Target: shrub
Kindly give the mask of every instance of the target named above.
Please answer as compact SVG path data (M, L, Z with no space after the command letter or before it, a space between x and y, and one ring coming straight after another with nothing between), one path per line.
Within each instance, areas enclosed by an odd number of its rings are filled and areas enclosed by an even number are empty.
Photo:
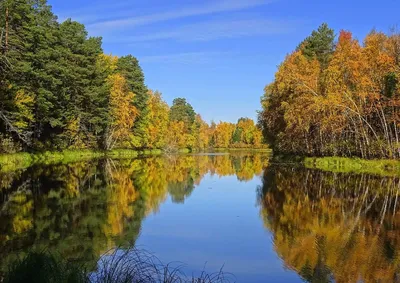
M0 133L0 153L15 153L21 151L22 149L21 145L13 140L11 137Z

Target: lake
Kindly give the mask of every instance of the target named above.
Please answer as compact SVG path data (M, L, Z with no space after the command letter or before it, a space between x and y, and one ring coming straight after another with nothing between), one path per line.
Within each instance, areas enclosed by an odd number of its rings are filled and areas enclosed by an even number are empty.
M213 272L220 270L233 275L237 282L392 282L400 280L400 220L398 198L400 183L399 177L321 171L302 167L298 164L274 164L267 153L235 152L230 154L201 154L164 156L117 160L103 159L67 164L39 166L12 172L0 172L0 240L1 272L5 271L10 261L32 249L47 250L68 259L84 263L96 263L102 255L116 248L123 250L131 246L151 252L162 262L176 264L187 274L196 274L202 271Z

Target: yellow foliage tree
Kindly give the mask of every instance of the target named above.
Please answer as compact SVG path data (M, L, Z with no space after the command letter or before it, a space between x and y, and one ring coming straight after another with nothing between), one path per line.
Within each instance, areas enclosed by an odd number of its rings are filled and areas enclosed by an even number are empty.
M253 140L252 142L255 148L260 148L262 146L262 142L263 138L262 133L260 129L256 127L255 131L253 133Z
M187 144L186 127L184 122L182 121L170 121L169 124L168 128L169 130L167 136L167 150L174 150L182 148L185 148Z
M106 149L111 149L118 145L122 145L123 143L128 141L131 134L131 129L133 128L134 122L138 114L138 111L132 103L133 102L134 94L128 90L128 87L125 78L119 74L114 74L108 77L107 81L110 87L109 106L109 115L110 121L105 140Z
M165 147L166 143L166 137L168 129L169 108L166 102L163 101L160 93L158 92L149 91L149 99L148 103L149 111L149 119L150 123L148 127L149 138L148 141L148 147L153 148L161 148Z
M233 133L234 133L235 129L235 125L231 123L227 122L220 122L216 127L214 134L215 142L215 146L221 148L228 148L231 142Z

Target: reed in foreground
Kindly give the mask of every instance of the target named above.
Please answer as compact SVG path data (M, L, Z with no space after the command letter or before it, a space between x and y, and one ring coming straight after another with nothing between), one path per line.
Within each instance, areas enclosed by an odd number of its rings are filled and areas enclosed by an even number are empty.
M7 273L2 277L2 282L9 283L31 282L34 283L67 283L128 283L132 282L139 283L186 283L217 283L234 282L234 275L223 273L222 269L215 273L208 273L204 271L197 275L186 276L182 270L183 264L169 264L165 265L151 253L133 248L126 250L118 249L108 252L100 258L96 267L85 266L63 259L59 256L44 252L32 252L11 264Z

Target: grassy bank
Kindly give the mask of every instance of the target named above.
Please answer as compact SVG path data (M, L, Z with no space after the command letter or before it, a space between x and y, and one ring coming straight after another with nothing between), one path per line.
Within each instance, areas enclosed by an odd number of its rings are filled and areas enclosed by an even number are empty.
M378 175L383 176L400 176L400 161L398 160L379 159L373 160L368 160L357 158L329 157L307 157L303 159L304 165L308 168L314 168L326 171L334 172L351 173L362 173Z
M119 149L121 150L103 151L82 150L76 151L70 151L68 150L60 152L27 153L5 154L0 156L0 171L3 172L15 171L15 170L27 168L33 165L39 164L43 165L58 164L65 164L73 162L88 160L96 158L102 158L106 157L115 158L133 158L145 155L154 155L161 154L162 150L144 150L140 151L134 150L127 150Z
M217 152L222 152L239 151L256 152L265 152L272 153L272 150L269 148L214 148L210 149L211 153L212 151Z
M115 159L126 158L135 158L140 156L153 155L158 155L163 153L163 151L159 149L149 150L140 150L118 149L119 150L106 151L84 150L68 150L57 152L25 153L27 152L11 154L6 154L0 155L0 172L8 172L27 168L34 165L64 164L98 158L103 158L107 157ZM207 152L229 152L233 151L238 152L238 151L255 152L266 152L271 153L272 149L232 148L214 148L206 151ZM186 154L192 151L184 147L171 153L176 154Z

